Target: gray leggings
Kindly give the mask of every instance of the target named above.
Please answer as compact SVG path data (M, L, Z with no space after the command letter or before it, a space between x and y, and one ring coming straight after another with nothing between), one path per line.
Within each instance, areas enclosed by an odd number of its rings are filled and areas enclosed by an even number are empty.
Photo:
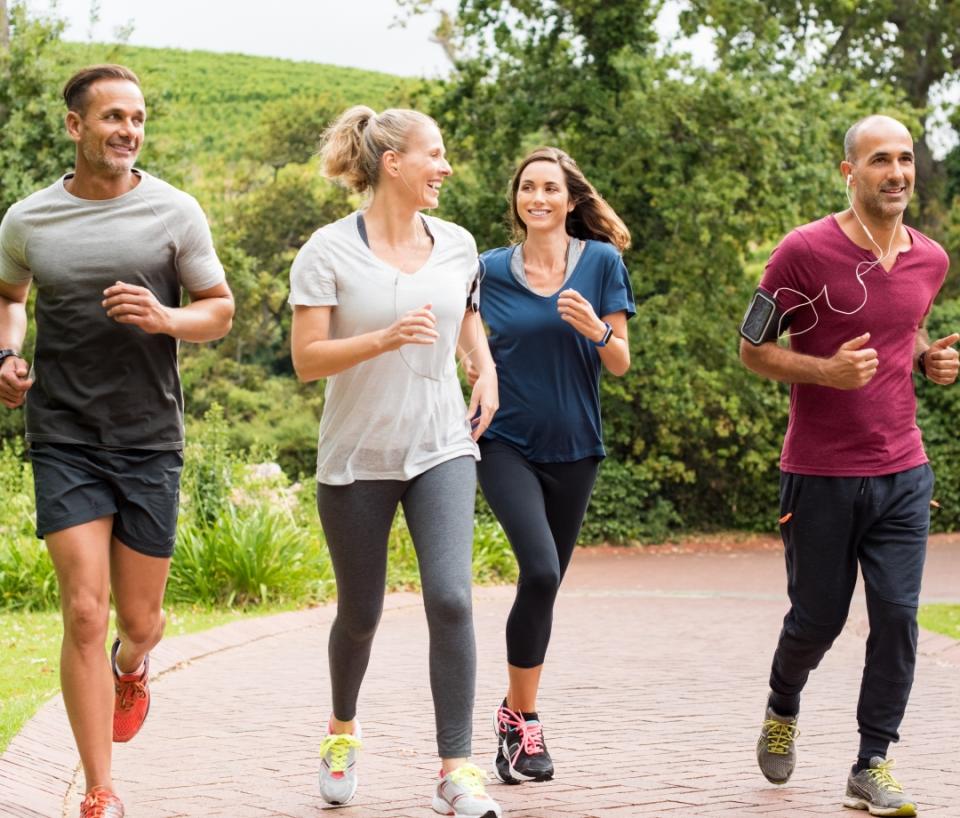
M471 753L471 728L475 686L476 662L471 599L473 520L476 486L475 459L467 456L445 462L409 480L362 480L339 486L318 484L318 510L334 569L338 592L337 615L331 629L328 647L334 717L345 722L355 717L359 689L368 664L373 638L382 612L386 577L388 536L398 503L402 504L417 554L430 639L429 662L440 758L468 757Z

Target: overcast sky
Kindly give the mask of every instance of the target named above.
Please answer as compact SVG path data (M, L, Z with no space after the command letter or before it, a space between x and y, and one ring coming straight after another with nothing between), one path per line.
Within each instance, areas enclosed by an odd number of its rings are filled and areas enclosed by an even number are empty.
M270 0L261 3L250 0L99 0L99 21L92 30L89 23L91 0L58 0L56 14L68 22L65 38L72 40L114 41L117 27L134 22L130 44L264 55L363 68L397 74L434 77L446 72L448 64L441 48L428 40L436 22L435 14L414 18L404 27L391 26L398 14L395 0ZM48 12L50 0L28 0L28 7L35 12ZM440 0L447 8L455 8L457 0Z
M450 66L441 48L429 39L438 19L435 13L409 19L404 27L396 25L398 10L396 0L270 0L256 3L251 0L99 0L99 22L90 28L91 0L58 0L55 14L67 21L66 39L74 40L115 41L117 28L133 22L130 44L252 54L326 63L412 76L438 77L446 73ZM676 32L676 4L668 3L658 26L663 36ZM691 50L697 58L713 52L705 35ZM50 0L27 0L29 8L38 13L50 11ZM456 9L457 0L438 0L437 5L452 11Z

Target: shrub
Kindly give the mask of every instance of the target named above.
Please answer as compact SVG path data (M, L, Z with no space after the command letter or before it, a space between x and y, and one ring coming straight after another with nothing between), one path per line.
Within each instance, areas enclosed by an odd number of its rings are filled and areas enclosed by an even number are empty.
M42 542L35 537L33 489L30 464L24 460L19 438L0 445L0 479L5 489L5 499L0 508L0 609L17 610L41 610L55 607L58 603L58 587L53 566Z
M634 463L622 463L607 457L601 465L597 480L580 536L580 542L595 543L607 541L622 543L642 541L658 541L666 538L670 529L679 523L679 517L669 499L662 496L660 484L644 466Z
M943 387L915 376L917 384L918 419L927 453L936 476L934 496L940 507L932 509L931 526L935 531L954 530L960 527L960 438L957 433L955 420L960 414L960 386ZM960 298L943 301L932 309L928 324L929 336L933 340L960 330Z
M311 541L289 515L256 505L246 509L228 507L213 525L188 524L180 530L176 557L172 563L167 597L176 601L243 607L266 603L289 602L309 603L324 600L331 591L331 570L326 552L315 540Z

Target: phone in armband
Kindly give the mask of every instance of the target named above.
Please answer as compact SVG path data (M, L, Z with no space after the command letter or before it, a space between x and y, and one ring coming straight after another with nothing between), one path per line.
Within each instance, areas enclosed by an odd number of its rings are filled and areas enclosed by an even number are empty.
M774 340L779 336L780 324L782 315L773 297L758 288L751 299L739 328L740 335L753 345L758 346L763 343Z

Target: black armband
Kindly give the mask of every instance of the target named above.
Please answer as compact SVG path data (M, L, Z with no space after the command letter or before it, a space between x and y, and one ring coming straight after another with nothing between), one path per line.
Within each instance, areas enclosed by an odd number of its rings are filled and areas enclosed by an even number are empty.
M778 307L774 298L759 287L755 292L741 322L739 329L739 335L757 347L763 343L776 340L782 332L789 325L792 315L785 318L783 313Z
M475 313L479 312L480 300L480 284L485 274L485 264L482 258L478 258L478 267L477 274L471 283L471 287L466 300L466 308Z

